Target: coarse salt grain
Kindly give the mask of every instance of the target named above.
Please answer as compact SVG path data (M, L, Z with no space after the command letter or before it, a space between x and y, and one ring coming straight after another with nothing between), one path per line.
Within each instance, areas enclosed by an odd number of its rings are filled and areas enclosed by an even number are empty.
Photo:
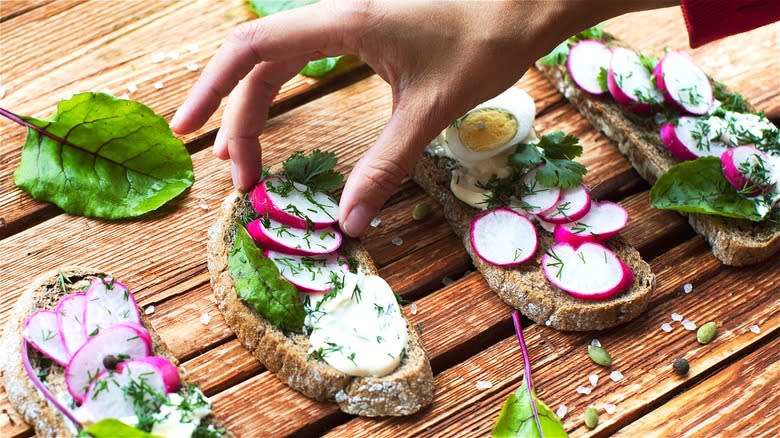
M442 283L444 286L448 286L454 283L455 282L452 278L448 277L443 277L442 279Z
M412 303L410 306L410 312L412 315L416 315L418 310L417 305L416 303Z
M190 44L186 46L187 51L191 52L189 53L194 53L198 51L199 51L199 46L196 44Z
M203 210L209 211L209 207L208 205L204 199L199 199L198 202L198 206Z
M126 89L131 93L135 93L138 89L137 85L134 83L128 83Z
M398 237L391 239L391 243L396 246L399 246L403 244L403 239L399 237Z
M579 386L576 388L576 392L580 394L587 395L588 395L591 393L591 389L587 387L583 386Z
M601 347L601 344L599 340L598 339L594 339L591 341L591 345L597 347Z
M129 95L126 93L119 96L119 99L128 100L130 99Z
M7 88L1 85L0 86L0 99L2 99L5 95L7 91Z
M749 327L749 329L752 333L756 334L760 334L761 331L759 326L754 324Z
M371 227L375 228L379 226L382 222L380 218L376 217L375 218L371 220L370 225Z
M204 325L208 325L211 319L211 317L208 312L204 312L199 319L200 322Z
M163 82L155 82L153 85L153 87L157 90L159 90L163 88L164 86Z
M687 283L683 285L683 292L686 294L690 293L693 289L693 285L689 283Z
M155 306L153 305L148 305L144 310L144 314L146 315L150 315L154 313L155 311Z
M683 320L683 316L676 312L671 314L671 317L673 321L678 321L678 322Z
M198 71L199 67L199 65L195 63L189 63L185 65L185 67L186 69L192 72Z
M591 385L595 387L597 385L599 378L600 377L596 374L592 374L588 376L588 379Z
M151 55L151 59L153 63L159 63L164 61L165 59L165 54L162 52L156 52Z
M661 330L667 333L671 332L673 330L671 325L668 323L663 323L661 326Z
M170 51L167 56L168 56L169 59L174 60L178 60L179 58L179 53L175 51Z
M475 385L477 390L483 390L487 389L492 388L493 384L489 381L483 380L478 380Z
M619 371L615 370L610 373L610 379L614 382L616 382L620 380L624 377L622 373Z
M566 415L568 413L568 409L566 405L565 404L561 404L556 411L556 415L560 418L558 419L563 419Z
M616 411L616 405L609 403L605 403L607 404L602 404L602 407L603 409L606 413L611 415L615 413Z
M691 331L696 330L697 326L695 322L686 319L682 321L682 324L685 329Z

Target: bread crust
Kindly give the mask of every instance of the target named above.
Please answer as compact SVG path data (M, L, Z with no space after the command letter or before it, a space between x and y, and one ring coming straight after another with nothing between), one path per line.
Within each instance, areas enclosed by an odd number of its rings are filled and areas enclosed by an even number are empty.
M623 109L608 96L594 96L580 89L569 78L565 66L547 66L537 62L537 67L569 101L575 105L581 114L595 127L616 143L620 152L628 158L632 165L645 180L652 184L671 167L679 163L668 151L661 141L657 127L650 129L646 126L637 122ZM680 213L687 217L692 228L706 239L712 247L713 254L726 265L737 266L751 265L766 260L780 250L780 226L766 222L758 223L747 220L734 219L710 215ZM627 47L626 43L605 33L605 38L610 45Z
M347 375L322 362L309 357L310 342L307 335L285 333L277 328L254 310L239 299L227 265L227 258L234 239L236 217L242 210L251 208L244 195L235 191L224 200L215 223L209 230L208 263L211 285L217 301L217 305L229 327L234 331L238 339L253 355L261 363L290 387L315 400L336 402L341 410L350 414L364 416L396 416L412 414L429 405L433 400L434 382L429 360L416 331L407 324L409 339L406 355L397 369L389 375L381 377L355 377ZM348 256L357 260L361 271L370 274L377 274L376 269L368 253L357 241L346 239L343 245Z
M6 324L1 342L3 354L0 358L0 370L9 401L29 425L35 429L36 436L49 437L75 437L79 432L69 419L52 405L37 389L27 375L22 362L22 332L25 319L34 311L47 309L52 311L62 296L85 289L94 278L111 275L96 269L76 266L67 266L38 275L20 296L10 314ZM164 357L178 367L182 380L186 382L186 373L142 312L141 321L152 339L154 355ZM69 397L65 384L64 370L54 367L47 378L47 385L55 396ZM65 291L60 285L59 278L60 272L71 281L65 284ZM210 416L207 420L216 426L221 427L216 419Z
M590 301L573 298L547 281L541 269L541 257L546 249L554 245L552 235L537 226L540 243L536 256L522 265L510 268L497 266L484 262L473 250L470 240L470 223L478 211L457 199L449 188L453 161L447 158L426 154L418 160L411 177L432 197L442 205L445 217L455 233L462 241L475 266L482 274L490 287L507 304L519 310L526 316L536 322L562 331L578 331L599 330L616 326L633 319L643 312L649 303L655 287L655 276L636 250L618 236L610 238L606 245L634 270L635 280L630 289L607 301Z

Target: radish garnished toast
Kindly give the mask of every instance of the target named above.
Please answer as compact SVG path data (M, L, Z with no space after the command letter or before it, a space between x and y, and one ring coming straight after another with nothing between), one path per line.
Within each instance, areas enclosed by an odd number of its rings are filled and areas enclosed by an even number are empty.
M161 436L168 437L218 437L230 435L211 414L211 403L197 386L185 383L186 375L151 325L139 311L131 291L111 275L92 269L76 267L65 267L39 276L21 295L6 325L2 341L3 355L0 366L9 400L25 420L34 427L38 436L79 437Z
M488 284L505 302L536 322L561 330L596 330L614 326L637 317L648 305L655 283L655 277L637 251L617 235L629 220L626 211L616 203L592 201L590 191L581 181L586 168L572 160L583 151L576 138L556 132L537 138L531 128L534 111L520 111L505 102L527 102L530 98L524 92L513 88L482 104L450 125L445 133L431 144L416 165L412 177L425 191L442 205L446 218L463 243L475 266L484 276ZM529 133L521 141L492 146L492 150L479 143L478 138L511 138L515 130ZM460 152L465 149L478 150L485 158L479 161ZM598 46L584 44L585 49L604 52ZM480 118L472 123L473 113L478 110ZM509 133L491 132L509 129ZM593 257L597 253L603 256L598 260Z
M216 223L209 231L208 262L211 283L220 310L241 343L264 365L290 387L316 400L335 402L343 412L365 416L395 416L415 413L433 401L434 382L429 362L416 331L411 328L390 286L379 276L369 255L356 240L344 237L337 227L338 202L327 192L341 185L342 177L333 170L337 160L334 154L314 151L309 156L297 152L283 164L266 173L249 194L233 193L224 201Z

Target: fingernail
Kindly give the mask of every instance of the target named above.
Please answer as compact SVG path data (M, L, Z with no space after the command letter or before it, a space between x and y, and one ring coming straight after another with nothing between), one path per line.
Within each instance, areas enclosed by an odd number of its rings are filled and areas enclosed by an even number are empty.
M231 163L231 172L232 180L234 187L241 189L240 188L240 182L239 175L240 177L240 172L237 165L236 165L235 162Z
M181 116L181 111L177 110L172 119L170 125L172 130L176 131L180 122Z
M213 153L217 155L217 152L221 146L223 139L224 133L223 135L223 130L220 128L217 133L215 139L213 146Z
M358 204L352 208L342 226L344 232L352 237L358 237L368 225L376 212L374 209L364 204Z

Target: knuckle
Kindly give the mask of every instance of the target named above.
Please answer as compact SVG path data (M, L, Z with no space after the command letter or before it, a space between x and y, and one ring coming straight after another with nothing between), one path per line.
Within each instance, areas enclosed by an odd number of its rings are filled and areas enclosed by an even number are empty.
M240 44L250 44L257 39L260 27L259 25L259 21L255 21L242 24L233 28L230 33L230 38L234 41Z
M392 194L396 188L408 174L408 170L396 162L396 161L384 158L379 158L367 163L367 170L363 175L364 179L371 187L370 193L378 193L388 195Z

